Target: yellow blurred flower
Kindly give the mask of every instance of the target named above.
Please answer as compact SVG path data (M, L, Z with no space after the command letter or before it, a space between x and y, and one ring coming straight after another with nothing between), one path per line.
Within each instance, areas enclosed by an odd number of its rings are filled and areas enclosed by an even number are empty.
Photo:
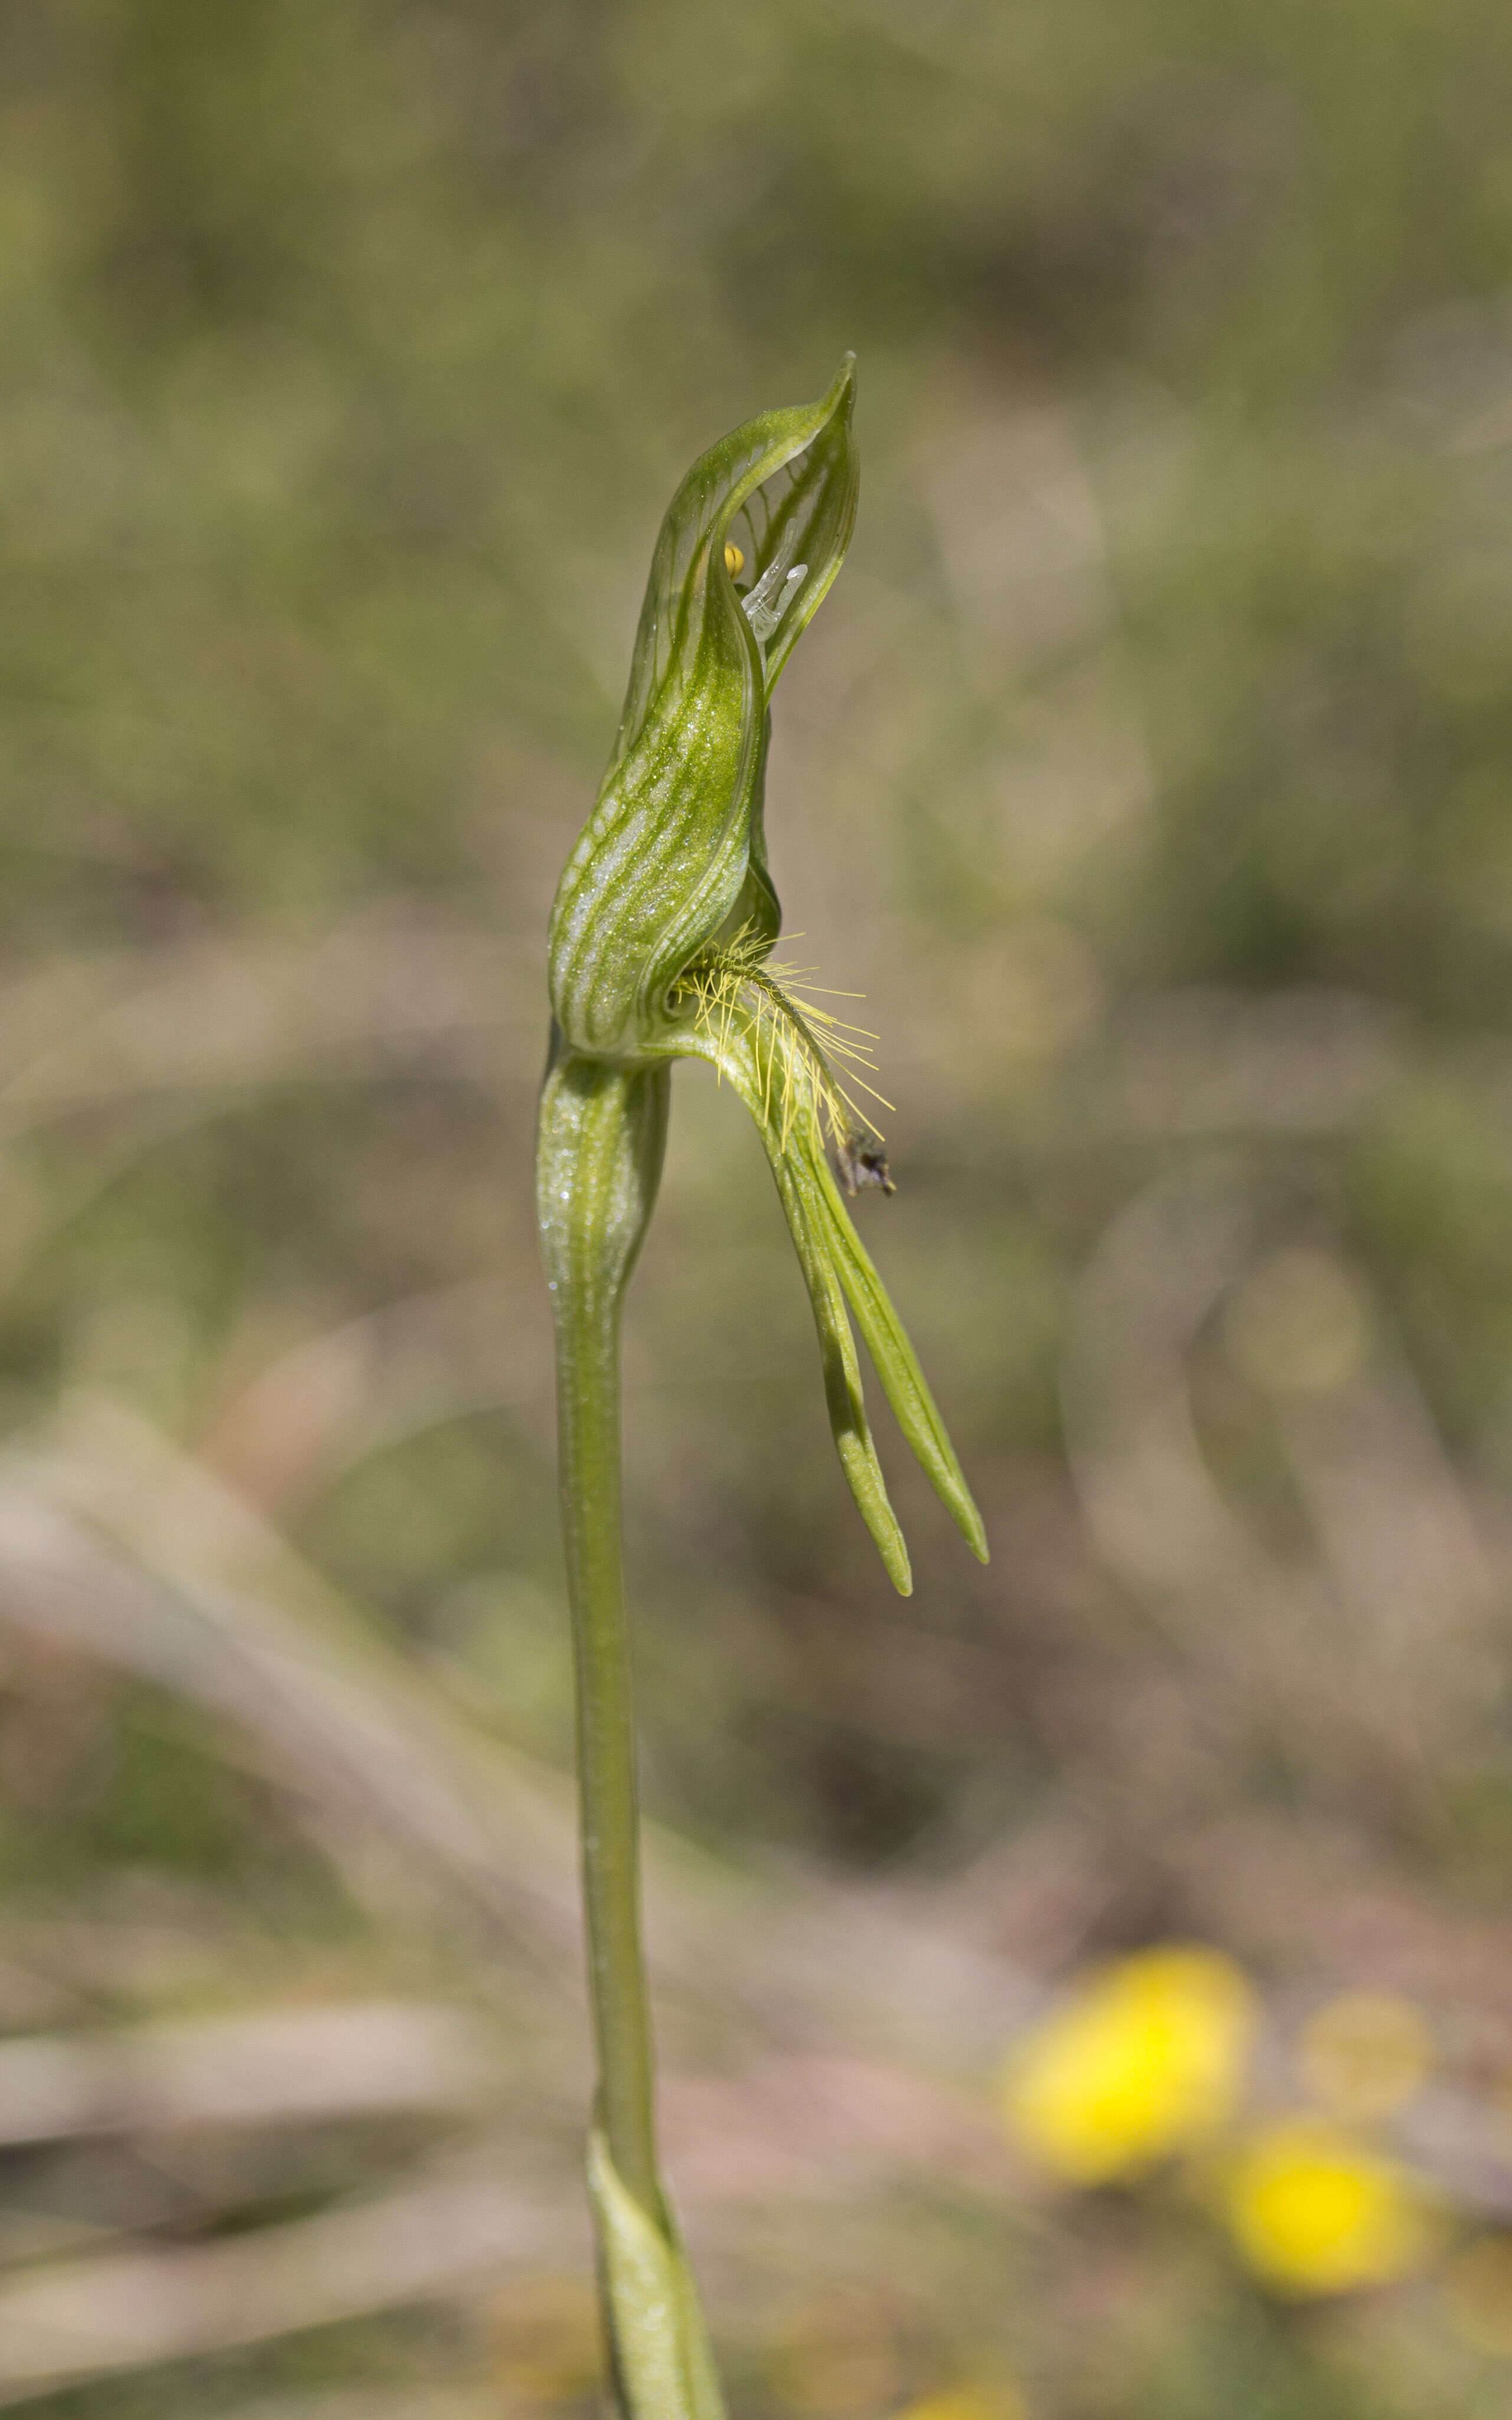
M1396 2280L1421 2266L1431 2245L1428 2213L1410 2177L1337 2127L1310 2118L1281 2121L1257 2132L1228 2166L1224 2181L1226 2213L1240 2249L1248 2263L1272 2285L1299 2295L1324 2295Z
M989 2393L974 2388L959 2388L933 2394L909 2405L897 2420L1027 2420L1027 2408L1016 2388L999 2383Z
M1005 2073L1003 2102L1007 2126L1047 2167L1072 2181L1091 2185L1133 2173L1204 2138L1226 2121L1238 2101L1255 2023L1253 1993L1240 1968L1219 1953L1196 1947L1169 1947L1132 1955L1092 1979L1016 2044Z
M1313 2094L1341 2118L1360 2120L1386 2117L1411 2100L1426 2081L1432 2064L1432 2040L1426 2019L1416 2006L1394 1994L1353 1991L1334 1998L1315 2012L1303 2030L1299 2047L1299 2066Z

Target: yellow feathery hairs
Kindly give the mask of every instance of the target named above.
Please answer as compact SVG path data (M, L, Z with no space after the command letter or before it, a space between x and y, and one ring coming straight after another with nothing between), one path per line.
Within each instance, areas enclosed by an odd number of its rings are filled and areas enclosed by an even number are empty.
M867 1078L879 1072L870 1050L877 1036L821 1004L822 998L859 999L861 995L823 989L806 980L815 970L764 959L769 941L753 921L745 924L728 944L694 962L681 977L672 1004L695 1003L694 1029L714 1044L717 1068L723 1066L733 1025L741 1025L748 1035L760 1086L763 1123L776 1125L779 1148L786 1150L798 1122L818 1148L829 1140L845 1189L854 1196L863 1184L894 1191L875 1123L854 1098L833 1061L844 1061L849 1081L885 1110L893 1107Z

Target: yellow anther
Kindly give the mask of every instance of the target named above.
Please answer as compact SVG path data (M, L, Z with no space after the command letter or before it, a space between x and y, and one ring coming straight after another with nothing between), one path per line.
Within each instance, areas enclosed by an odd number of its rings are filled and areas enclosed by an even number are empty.
M744 566L745 557L742 550L732 541L725 544L724 551L724 558L726 568L732 577L739 573Z

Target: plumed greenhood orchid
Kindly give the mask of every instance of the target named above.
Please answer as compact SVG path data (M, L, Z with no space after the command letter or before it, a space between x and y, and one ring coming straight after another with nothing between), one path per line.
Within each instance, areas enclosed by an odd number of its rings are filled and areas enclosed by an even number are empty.
M766 866L762 811L771 695L779 675L838 572L854 525L857 489L850 358L818 404L764 413L702 455L675 494L656 544L620 729L596 805L563 872L549 930L552 1044L540 1108L538 1221L557 1336L560 1489L574 1631L585 1916L599 2086L588 2166L615 2395L628 2420L720 2420L722 2406L689 2269L656 2167L651 2036L640 1930L636 1775L623 1572L619 1383L620 1309L660 1182L673 1061L702 1058L736 1090L758 1125L796 1249L818 1328L829 1419L848 1483L896 1588L910 1590L909 1557L886 1491L862 1398L853 1316L907 1439L976 1553L986 1559L982 1525L912 1351L841 1196L868 1182L892 1189L878 1140L841 1080L845 1061L871 1065L850 1031L770 962L781 914Z
M551 918L548 968L558 1058L548 1082L572 1086L571 1062L650 1074L678 1056L708 1060L744 1098L761 1131L815 1311L833 1435L854 1496L897 1588L910 1590L909 1563L872 1443L846 1305L862 1333L903 1432L977 1555L986 1559L982 1526L906 1337L851 1222L825 1153L830 1143L845 1187L888 1179L834 1062L858 1056L833 1017L796 996L766 964L782 919L766 864L763 813L771 695L780 672L839 571L854 527L859 474L852 430L855 366L850 356L818 404L769 411L734 431L697 460L672 500L658 539L640 618L624 715L597 803L564 868ZM549 1258L555 1216L545 1220Z

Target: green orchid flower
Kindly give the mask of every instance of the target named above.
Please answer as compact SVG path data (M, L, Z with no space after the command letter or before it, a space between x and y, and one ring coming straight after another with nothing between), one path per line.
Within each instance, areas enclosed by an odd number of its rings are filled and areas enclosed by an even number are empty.
M640 1946L635 1765L624 1596L621 1510L619 1331L623 1295L655 1203L664 1151L672 1062L701 1058L731 1083L753 1117L770 1163L814 1312L832 1431L848 1484L895 1587L908 1593L911 1569L871 1436L851 1321L858 1327L904 1435L976 1554L987 1559L982 1524L907 1339L850 1219L841 1192L891 1184L878 1137L848 1088L868 1089L865 1042L771 961L782 916L766 864L763 813L771 690L840 568L855 523L854 366L850 356L818 404L770 411L738 428L696 461L671 504L655 551L624 713L598 801L563 872L548 934L552 1038L540 1117L537 1214L557 1337L561 1494L575 1638L585 1906L600 2092L589 2164L615 2390L632 2420L712 2420L722 2409L695 2295L656 2164L651 2040Z

